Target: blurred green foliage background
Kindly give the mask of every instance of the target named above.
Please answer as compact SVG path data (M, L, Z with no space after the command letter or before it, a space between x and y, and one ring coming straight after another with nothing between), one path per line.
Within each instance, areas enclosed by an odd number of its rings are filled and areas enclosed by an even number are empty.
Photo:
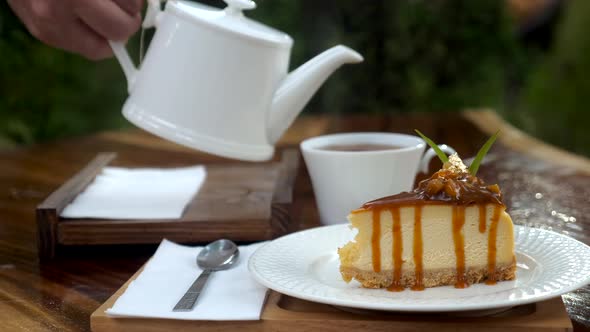
M590 95L590 82L586 77L590 70L590 35L586 31L590 26L590 0L567 0L557 19L541 42L527 41L508 14L506 2L495 0L395 0L356 1L352 0L259 0L257 9L247 13L248 16L289 33L295 41L292 57L292 67L298 66L310 57L335 44L344 43L364 54L365 62L361 65L344 67L331 77L306 108L306 112L350 113L417 112L459 111L466 108L493 107L515 125L536 136L572 151L590 156L590 132L585 128L590 117L585 110L585 96ZM115 60L95 62L45 46L32 37L12 13L4 1L0 1L0 147L28 144L108 129L124 128L130 126L119 112L126 96L126 84L122 73ZM139 37L135 37L128 43L137 60ZM202 1L218 7L224 6L221 0Z

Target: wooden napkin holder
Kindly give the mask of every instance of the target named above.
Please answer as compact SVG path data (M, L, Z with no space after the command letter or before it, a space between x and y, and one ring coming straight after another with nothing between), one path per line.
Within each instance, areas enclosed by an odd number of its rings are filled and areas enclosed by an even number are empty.
M199 243L212 241L221 238L227 238L237 241L257 241L271 239L298 228L293 223L296 218L293 199L293 190L300 163L300 155L297 149L287 149L282 151L280 160L266 163L227 163L206 165L207 176L203 185L197 194L187 206L181 218L177 219L110 220L85 218L81 219L68 219L60 217L62 210L93 181L103 168L116 158L115 153L100 153L90 163L51 194L37 208L39 259L50 259L54 257L58 247L87 245L142 244L159 243L163 238L182 243Z

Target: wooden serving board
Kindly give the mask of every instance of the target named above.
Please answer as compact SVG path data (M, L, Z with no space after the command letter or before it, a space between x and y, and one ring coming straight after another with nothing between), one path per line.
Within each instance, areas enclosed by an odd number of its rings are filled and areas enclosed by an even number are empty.
M117 157L112 153L101 153L83 169L49 196L37 209L39 255L41 259L53 258L56 254L56 248L75 245L149 244L158 243L164 238L177 242L188 243L208 242L221 238L229 238L235 241L255 241L272 239L298 227L292 224L295 214L292 193L300 162L299 152L295 149L287 149L282 152L280 160L266 163L228 163L207 165L207 177L199 192L187 206L180 219L141 220L66 219L60 217L61 211L81 192L88 186L104 167Z
M497 311L492 314L483 312L469 313L423 314L403 314L342 308L302 300L270 291L262 310L261 319L257 321L197 321L162 319L128 318L112 318L105 313L124 292L129 284L141 273L141 269L113 295L95 311L91 314L91 329L95 332L135 332L180 331L196 332L211 331L238 331L242 332L267 331L328 331L345 332L374 331L422 331L434 330L438 332L485 331L522 332L555 332L574 331L561 298L556 298L534 304L515 307L504 311Z

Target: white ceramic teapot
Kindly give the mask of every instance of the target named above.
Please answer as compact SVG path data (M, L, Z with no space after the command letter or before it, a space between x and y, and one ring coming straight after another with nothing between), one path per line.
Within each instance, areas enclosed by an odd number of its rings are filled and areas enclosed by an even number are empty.
M290 73L287 73L293 41L288 35L247 18L243 15L242 10L255 8L255 2L247 0L224 0L228 6L222 10L187 1L169 0L162 12L159 0L150 0L143 27L156 27L156 31L140 69L135 67L122 43L111 42L114 52L122 67L128 82L129 97L123 108L123 115L135 125L164 138L189 147L230 158L256 161L270 159L274 152L273 145L290 125L318 88L332 72L345 63L357 63L363 60L362 56L350 48L339 45L325 51Z

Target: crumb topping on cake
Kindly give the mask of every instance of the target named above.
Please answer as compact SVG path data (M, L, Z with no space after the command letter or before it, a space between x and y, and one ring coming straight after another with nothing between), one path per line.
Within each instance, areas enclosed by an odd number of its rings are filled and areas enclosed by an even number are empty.
M444 163L443 168L455 173L468 173L468 169L456 152L449 157L448 162Z

